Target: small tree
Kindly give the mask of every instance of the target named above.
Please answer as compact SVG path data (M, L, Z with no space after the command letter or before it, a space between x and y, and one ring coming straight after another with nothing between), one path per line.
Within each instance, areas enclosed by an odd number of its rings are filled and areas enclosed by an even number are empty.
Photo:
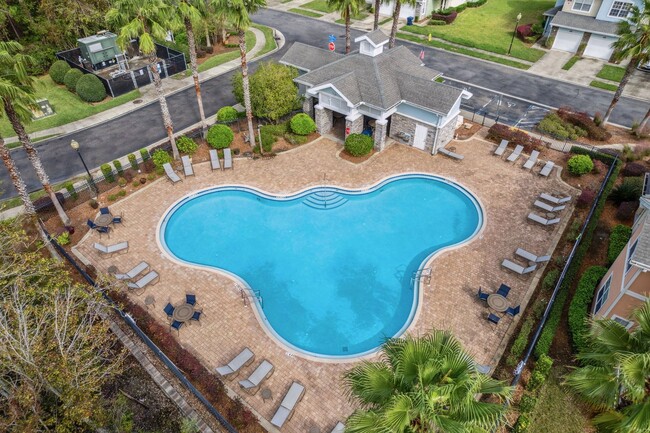
M374 140L370 137L366 135L362 134L350 134L345 141L345 150L349 153L354 156L362 156L366 155L371 152L374 145Z
M290 122L290 127L292 132L299 135L308 135L316 130L316 125L313 119L304 113L301 113L294 115Z

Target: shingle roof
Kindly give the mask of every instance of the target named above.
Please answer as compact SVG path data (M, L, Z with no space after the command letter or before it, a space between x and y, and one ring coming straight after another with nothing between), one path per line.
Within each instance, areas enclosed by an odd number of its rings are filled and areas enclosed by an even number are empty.
M299 42L295 42L287 51L279 62L304 70L311 71L344 57L344 55L336 52L319 48Z
M593 33L616 36L617 32L618 24L614 22L610 22L599 20L593 17L569 13L562 11L558 11L552 21L552 26L562 27L579 30L587 31Z
M543 16L554 16L562 9L563 5L559 5L561 6L556 6L548 10L543 13Z
M355 42L364 37L369 39L374 45L378 46L388 41L389 39L390 38L379 29L375 30L357 38L356 38Z
M646 269L650 269L650 215L646 215L643 224L636 248L630 260L635 265Z

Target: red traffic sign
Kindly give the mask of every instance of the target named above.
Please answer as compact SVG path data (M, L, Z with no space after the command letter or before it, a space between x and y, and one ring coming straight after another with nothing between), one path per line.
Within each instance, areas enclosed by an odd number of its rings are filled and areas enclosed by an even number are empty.
M335 46L334 42L329 42L328 47L330 51L334 51L335 50Z

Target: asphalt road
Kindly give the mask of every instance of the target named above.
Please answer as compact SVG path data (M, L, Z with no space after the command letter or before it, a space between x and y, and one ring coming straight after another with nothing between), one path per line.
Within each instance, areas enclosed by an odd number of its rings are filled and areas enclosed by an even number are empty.
M611 99L611 94L603 91L570 84L534 75L521 71L431 48L424 47L426 66L443 72L447 77L467 83L476 95L476 100L469 103L476 108L488 101L487 110L504 110L504 119L513 124L525 117L529 107L535 103L556 107L568 105L582 109L604 112ZM83 173L83 166L69 144L72 138L81 144L84 158L90 167L97 167L103 163L137 150L166 137L158 104L154 102L126 115L84 130L38 143L38 151L53 184ZM253 16L255 22L276 28L284 34L287 43L283 49L269 58L278 60L293 41L297 41L326 48L329 34L337 36L337 51L344 51L344 27L297 15L266 9ZM231 73L208 80L201 85L206 115L211 115L224 105L231 105L235 102L231 92ZM167 98L175 128L179 130L198 122L199 118L194 89L189 88ZM635 119L640 120L648 109L648 103L622 97L610 120L627 126ZM34 190L41 188L38 180L22 149L15 149L12 155L29 189ZM4 164L0 170L0 199L16 196ZM507 97L498 96L499 91L531 102L512 99L515 106L508 106ZM397 42L407 46L418 55L422 46L406 42ZM353 37L359 36L363 32L353 31ZM256 62L252 62L250 67L254 70Z

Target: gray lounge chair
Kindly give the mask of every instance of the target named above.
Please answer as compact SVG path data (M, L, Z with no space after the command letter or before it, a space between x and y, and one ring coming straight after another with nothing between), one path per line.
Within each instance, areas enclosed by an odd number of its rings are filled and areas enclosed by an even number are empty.
M438 148L438 152L442 154L457 160L463 160L464 158L464 156L448 150L444 148L440 148L439 150Z
M533 150L527 161L524 163L523 168L526 169L532 169L536 163L538 159L540 152L536 150Z
M551 206L541 201L537 200L534 203L534 205L546 211L551 212L557 212L562 210L566 208L566 205L555 206Z
M149 264L145 261L141 261L141 262L125 274L119 274L119 273L114 275L116 279L121 280L129 280L134 278L149 268Z
M517 273L521 275L527 274L534 271L536 269L537 265L537 264L524 268L524 267L507 259L503 259L502 266Z
M303 385L294 381L285 396L273 417L270 423L279 428L282 427L284 423L290 420L296 405L301 399L304 393L305 389Z
M209 152L210 156L211 168L213 171L221 168L219 159L218 154L216 149L211 149Z
M238 382L241 388L248 391L253 394L259 389L259 385L267 378L273 373L274 367L269 361L263 360L257 368L252 372L248 378Z
M127 240L123 242L120 242L112 245L106 246L100 243L94 243L93 246L96 250L100 252L106 256L110 256L115 253L120 252L128 252L129 245Z
M506 140L502 140L499 146L498 146L494 152L494 155L501 156L503 155L506 149L509 142Z
M126 286L130 289L144 289L148 285L159 279L158 273L154 271L151 271L145 275L141 278L135 282L128 282Z
M226 376L236 373L243 367L249 365L254 359L255 355L249 348L245 347L242 351L225 366L221 366L216 368L216 372L225 377Z
M522 151L523 151L523 146L521 145L517 145L512 153L508 156L507 161L511 162L515 162L520 156Z
M344 433L345 429L345 424L341 423L343 422L338 422L332 430L331 433Z
M224 169L231 169L233 168L231 151L229 148L225 148L224 151Z
M189 156L185 155L183 156L182 156L181 160L183 164L184 173L185 177L192 176L194 175L193 167L191 162L189 158Z
M554 165L553 161L547 161L543 168L541 169L540 174L541 176L548 177L554 167Z
M163 166L165 172L169 180L174 184L182 180L176 173L171 166L170 163L164 163Z
M545 226L548 226L556 224L560 222L560 218L548 219L542 217L536 214L531 212L528 216L528 219L539 223Z
M543 193L541 195L540 193L540 198L545 200L551 203L557 204L561 204L566 203L570 201L572 197L571 196L561 197L556 197L549 194Z
M550 260L551 256L550 255L540 256L536 256L536 255L525 250L521 248L518 248L515 252L515 254L531 262L541 263Z

